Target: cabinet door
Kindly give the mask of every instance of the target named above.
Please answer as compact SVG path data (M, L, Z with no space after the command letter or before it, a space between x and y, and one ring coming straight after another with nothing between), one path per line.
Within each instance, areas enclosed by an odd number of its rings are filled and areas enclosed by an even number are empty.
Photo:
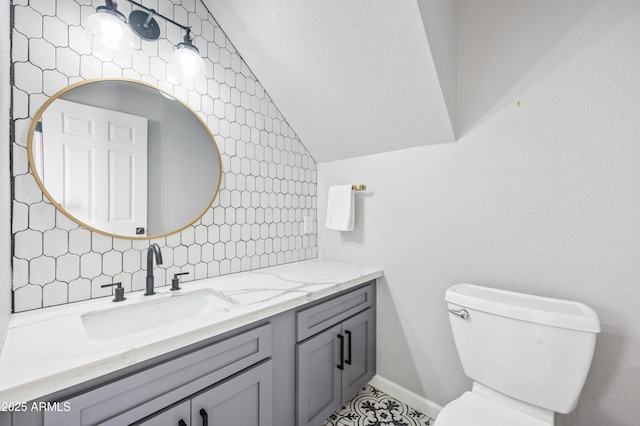
M341 406L341 377L342 371L338 367L341 358L339 337L341 330L341 325L337 325L297 345L297 393L298 397L297 406L297 426L319 426L335 411Z
M361 313L343 322L342 325L343 334L345 339L345 369L342 375L342 402L349 400L355 396L359 389L369 382L375 373L375 319L372 308L369 308Z
M190 400L187 400L172 407L166 409L154 415L133 424L132 426L190 426L191 407Z
M192 398L191 409L192 426L273 426L273 361L269 360L209 389Z

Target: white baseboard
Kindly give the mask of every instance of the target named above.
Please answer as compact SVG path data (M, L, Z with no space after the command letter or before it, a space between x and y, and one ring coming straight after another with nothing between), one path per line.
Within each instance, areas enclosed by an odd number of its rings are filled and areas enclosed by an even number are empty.
M441 406L405 388L379 375L375 375L369 383L372 386L415 409L425 414L429 417L435 419L441 410Z

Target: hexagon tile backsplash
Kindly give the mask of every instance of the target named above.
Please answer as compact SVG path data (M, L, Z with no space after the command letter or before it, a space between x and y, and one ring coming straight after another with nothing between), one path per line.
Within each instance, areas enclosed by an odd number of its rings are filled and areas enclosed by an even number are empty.
M13 123L12 172L14 189L13 210L13 299L16 312L111 295L113 290L100 288L102 284L121 281L127 292L144 289L146 251L151 241L113 238L84 229L57 211L42 193L29 169L27 150L27 133L33 117L41 105L53 94L70 84L90 78L127 78L144 81L171 93L196 111L213 133L222 157L223 177L218 197L202 218L180 233L152 240L161 246L164 264L156 268L156 283L166 285L174 272L189 272L188 281L317 257L316 234L304 234L302 223L304 216L316 217L316 164L263 88L200 0L141 0L142 4L168 17L191 26L197 46L207 65L206 77L200 77L188 87L171 84L166 78L167 59L182 36L179 29L158 19L161 29L161 38L154 42L138 40L132 59L103 63L93 55L82 24L104 1L76 0L12 0ZM122 0L117 7L127 16L132 8L128 2Z

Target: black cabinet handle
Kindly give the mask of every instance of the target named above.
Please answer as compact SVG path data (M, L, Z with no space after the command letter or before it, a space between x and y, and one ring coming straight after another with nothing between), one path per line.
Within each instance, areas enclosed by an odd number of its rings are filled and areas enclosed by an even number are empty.
M346 364L351 365L352 363L352 334L350 331L346 330L345 329L345 333L348 337L348 342L347 347L348 357L345 361Z
M344 370L344 336L343 336L340 334L338 334L338 338L340 339L340 364L337 365L337 368L341 370Z
M186 426L188 425L184 422L185 421L181 419L180 421L179 419L178 426Z
M201 415L202 419L202 426L208 426L208 415L205 409L200 409L199 414Z

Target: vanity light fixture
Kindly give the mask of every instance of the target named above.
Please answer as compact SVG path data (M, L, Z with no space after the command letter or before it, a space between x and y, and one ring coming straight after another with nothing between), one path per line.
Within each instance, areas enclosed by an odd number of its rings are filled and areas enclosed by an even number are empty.
M133 50L134 42L132 34L126 23L126 19L124 15L118 11L116 2L111 0L105 0L105 6L100 6L96 9L96 13L92 14L85 22L85 26L90 36L94 54L104 60L112 60L117 58L129 56Z
M183 29L186 33L182 41L176 45L176 50L171 54L170 63L178 79L192 79L196 76L205 72L205 64L197 48L193 43L190 27L182 25L171 19L133 0L126 0L143 10L135 10L130 13L128 20L130 30L126 25L127 20L123 14L117 10L117 0L105 0L105 6L99 6L94 13L87 20L85 25L90 34L95 53L103 59L111 60L131 54L133 47L132 31L141 38L148 41L157 40L160 36L160 29L155 17L159 17Z
M205 70L205 66L204 62L200 56L197 48L193 43L193 39L190 34L190 29L187 27L183 41L176 46L176 50L171 54L170 61L176 68L178 80L189 80L200 74L204 74Z

